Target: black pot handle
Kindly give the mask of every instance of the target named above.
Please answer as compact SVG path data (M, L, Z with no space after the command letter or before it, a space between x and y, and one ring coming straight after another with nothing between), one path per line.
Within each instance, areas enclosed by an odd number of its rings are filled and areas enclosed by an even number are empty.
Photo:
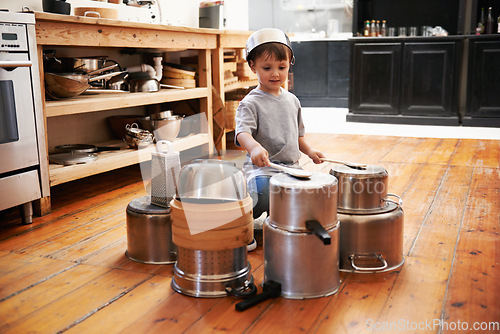
M272 298L279 297L281 294L281 283L271 280L264 282L263 287L263 293L259 294L247 299L240 302L235 305L236 310L243 311L267 299Z
M331 238L329 234L319 222L315 220L308 220L310 221L306 221L306 228L308 229L322 241L324 245L330 245L331 243Z
M242 290L234 289L227 287L226 286L226 291L228 294L236 297L245 299L250 297L256 294L257 290L257 286L253 283L248 283L248 284L245 289Z

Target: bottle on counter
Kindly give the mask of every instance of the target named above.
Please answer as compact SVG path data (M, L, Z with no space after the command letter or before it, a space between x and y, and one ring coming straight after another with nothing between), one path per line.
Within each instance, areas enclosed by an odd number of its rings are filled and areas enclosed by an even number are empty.
M376 22L376 36L379 37L381 36L381 31L380 22L378 19Z
M485 28L486 34L493 34L494 32L494 22L492 14L492 7L489 7L488 10L488 14L486 22L486 26Z
M485 19L484 8L481 8L481 14L479 22L478 21L477 32L480 34L484 34L485 30Z
M382 20L381 30L380 31L380 35L383 37L387 36L387 27L386 20ZM500 21L500 17L499 15L499 19Z
M363 36L366 37L370 37L370 21L368 20L366 20L365 23Z
M497 33L500 34L500 14L497 20Z
M376 33L376 21L374 20L371 21L370 31L370 35L371 37L375 37L377 36Z

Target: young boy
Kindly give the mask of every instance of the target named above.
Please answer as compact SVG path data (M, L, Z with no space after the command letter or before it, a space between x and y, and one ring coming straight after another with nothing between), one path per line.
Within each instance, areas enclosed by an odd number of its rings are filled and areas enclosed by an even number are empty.
M320 152L310 147L304 137L305 131L302 119L300 102L296 96L281 87L287 82L289 68L295 61L288 37L281 30L270 28L257 31L251 35L247 42L247 61L252 71L257 74L259 84L240 103L236 113L235 143L247 150L247 158L244 167L247 178L248 190L254 201L254 210L253 215L256 219L269 210L269 178L278 171L268 166L270 161L292 167L300 168L298 162L302 152L312 159L314 163L319 164L324 155Z

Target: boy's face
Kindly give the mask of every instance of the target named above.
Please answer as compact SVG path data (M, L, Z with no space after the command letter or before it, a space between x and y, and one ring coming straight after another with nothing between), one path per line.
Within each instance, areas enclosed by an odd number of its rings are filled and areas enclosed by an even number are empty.
M290 64L289 60L278 61L275 57L266 55L265 54L250 62L250 67L253 72L257 74L259 82L260 89L271 94L278 95L280 91L280 87L287 81Z

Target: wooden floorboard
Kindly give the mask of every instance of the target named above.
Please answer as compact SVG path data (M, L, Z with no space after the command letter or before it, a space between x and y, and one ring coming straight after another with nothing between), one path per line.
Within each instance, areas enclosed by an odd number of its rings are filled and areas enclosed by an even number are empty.
M381 165L389 172L389 191L402 197L404 212L404 265L393 271L375 274L340 273L341 284L337 293L327 297L303 300L279 298L268 300L244 312L235 311L235 305L241 299L230 297L209 299L184 296L170 289L173 265L147 265L127 259L126 207L133 199L146 195L139 166L133 166L56 186L51 189L52 212L43 217L36 217L31 225L22 225L16 208L0 212L0 333L320 333L500 333L500 140L421 138L379 136L307 134L308 143L333 159ZM254 280L261 292L264 275L263 250L261 245L248 255ZM308 170L328 173L332 165L328 163L316 165L304 156L300 163ZM468 325L468 330L457 331L457 322ZM475 324L483 327L476 330L471 327Z

